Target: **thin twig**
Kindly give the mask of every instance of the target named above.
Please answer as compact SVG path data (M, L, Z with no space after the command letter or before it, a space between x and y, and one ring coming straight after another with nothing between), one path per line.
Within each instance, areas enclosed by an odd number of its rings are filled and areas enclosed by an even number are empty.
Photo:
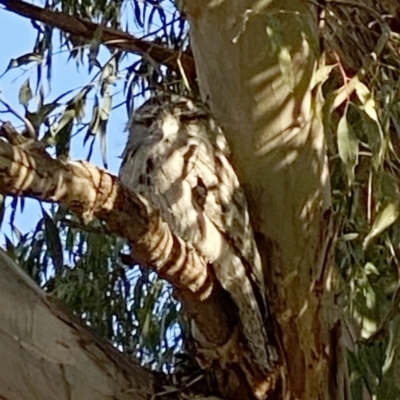
M35 129L30 121L16 110L7 102L3 99L5 98L0 98L0 103L4 105L8 111L14 115L24 123L27 129L26 133L29 138L37 140L37 135Z

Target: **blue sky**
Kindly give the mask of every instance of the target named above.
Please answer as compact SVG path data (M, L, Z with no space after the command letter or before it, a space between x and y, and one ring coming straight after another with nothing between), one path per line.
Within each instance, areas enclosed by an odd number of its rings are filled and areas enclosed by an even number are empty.
M32 27L30 20L6 11L0 7L0 58L0 76L6 70L10 60L32 51L37 32ZM75 60L68 60L69 53L65 50L53 56L53 65L51 87L47 100L55 99L61 94L72 89L78 89L89 83L91 78L98 70L93 71L89 76L87 66L81 65L78 69ZM125 105L112 111L107 128L107 152L108 170L117 175L120 164L120 156L122 152L127 138L126 125L128 120ZM32 63L21 69L10 70L0 78L0 97L20 113L24 115L24 109L19 103L18 96L21 85L29 78L31 82L31 87L35 88L36 65ZM42 214L39 204L36 200L26 199L24 212L16 215L15 225L23 234L33 231ZM83 147L84 130L81 134L76 136L72 143L70 157L75 160L85 159L88 153L89 146ZM8 220L12 208L8 206L5 218L0 231L0 244L4 244L4 233L12 239L12 234ZM122 102L125 98L122 90L123 76L113 89L113 106ZM91 160L95 165L102 166L102 160L99 143L96 142ZM167 340L175 343L175 336L179 336L180 332L176 324L168 329ZM1 113L0 122L9 120L17 127L21 127L21 121L9 114ZM90 119L94 94L92 90L87 106L86 120ZM98 59L103 64L109 57L109 52L103 49L100 53ZM130 55L124 64L128 65L133 62L135 56ZM29 103L31 112L35 110L35 98ZM132 21L129 8L124 17ZM168 292L161 301L165 301L169 296ZM0 104L0 111L5 109ZM58 51L56 44L54 52ZM55 37L59 36L57 31Z
M0 8L0 54L0 75L5 71L11 59L15 58L32 51L37 32L33 28L29 19L24 18ZM90 76L86 66L77 66L75 60L68 60L69 53L65 50L57 54L57 47L53 58L52 81L48 101L71 89L78 89L88 83L90 79L97 71L93 71ZM127 117L124 105L112 111L108 125L107 152L108 170L114 174L118 173L120 162L119 156L122 152L126 139L126 129ZM0 97L23 115L24 111L18 100L19 87L29 78L31 82L31 87L34 88L36 72L35 64L31 63L24 67L10 70L0 78ZM17 227L24 233L32 229L41 216L41 211L36 201L27 199L24 214L17 216L16 223ZM70 155L72 159L85 159L88 153L89 146L83 147L83 138L85 131L74 139ZM98 142L94 145L94 150L91 161L102 167L100 146ZM21 127L21 121L9 114L2 113L0 117L2 121L10 120L16 127ZM120 84L113 89L115 93L120 92L113 101L113 106L119 103L124 99ZM107 58L109 52L102 50L99 57L100 62L104 62ZM91 105L89 101L85 120L90 119L91 111ZM5 218L5 223L2 227L2 232L10 232ZM35 98L30 103L31 112L35 109ZM94 99L94 92L92 91L89 98ZM5 109L0 105L0 111ZM54 37L59 37L57 32Z
M0 34L2 39L0 43L0 74L5 71L11 59L32 51L36 35L36 31L32 27L30 20L4 10L0 8ZM97 70L89 75L86 67L81 65L78 69L76 63L73 59L68 61L68 53L65 49L57 54L57 47L53 59L52 86L49 95L49 99L55 98L59 95L71 89L78 89L88 83ZM9 71L0 80L0 95L16 108L23 114L23 109L18 102L18 89L28 77L34 82L36 72L34 63L25 66L23 71L19 68ZM126 138L125 126L127 121L125 108L121 107L111 113L109 131L113 133L113 140L109 140L109 156L110 170L115 173L118 169L119 165L117 157L122 151ZM87 152L80 152L78 146L73 146L71 158L84 158ZM97 163L102 162L97 151L92 160ZM102 51L99 58L101 62L106 60L106 52ZM122 95L116 98L115 104L124 99ZM86 115L90 117L90 104ZM8 37L13 39L9 41L3 39ZM53 37L58 38L58 31ZM34 106L34 100L30 103ZM114 134L117 129L118 135Z

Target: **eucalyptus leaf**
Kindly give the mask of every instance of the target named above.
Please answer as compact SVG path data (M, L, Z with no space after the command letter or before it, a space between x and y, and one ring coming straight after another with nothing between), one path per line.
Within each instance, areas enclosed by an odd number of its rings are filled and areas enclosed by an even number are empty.
M340 120L338 124L337 131L337 142L339 155L341 159L345 166L348 178L349 185L352 185L355 179L355 168L358 163L359 146L358 139L355 134L353 129L349 122L348 122L346 113L344 113Z
M321 84L325 83L328 79L332 71L336 66L337 65L322 65L314 72L311 87L312 89L319 84Z
M372 153L372 159L374 168L378 171L382 164L386 151L386 142L383 136L382 129L379 123L374 120L363 110L357 107L356 109L361 120L359 124L361 131L366 137L367 143Z
M19 93L19 102L26 107L31 99L32 99L33 95L30 85L29 80L28 78L22 85L20 88Z
M46 211L42 208L43 217L45 225L46 240L49 253L52 259L54 266L56 270L61 270L64 264L63 259L63 250L59 234L59 231L54 222L52 218L48 215Z
M41 63L44 57L40 54L31 52L14 59L11 59L5 71L0 77L2 77L5 73L11 69L20 67L21 66L26 65L32 62Z
M58 123L53 124L51 128L51 133L53 137L57 135L60 131L76 117L75 110L70 108L71 109L66 109L64 113L62 115Z
M100 130L100 114L98 97L96 95L95 100L92 112L92 118L89 124L89 127L86 135L84 141L86 143L90 136L95 136Z
M112 107L112 96L109 94L107 92L103 98L102 104L100 109L99 118L104 121L108 120Z
M386 205L378 214L373 223L370 231L364 240L363 244L363 248L366 249L372 240L393 224L398 219L399 215L399 211L400 201L398 200L394 200Z

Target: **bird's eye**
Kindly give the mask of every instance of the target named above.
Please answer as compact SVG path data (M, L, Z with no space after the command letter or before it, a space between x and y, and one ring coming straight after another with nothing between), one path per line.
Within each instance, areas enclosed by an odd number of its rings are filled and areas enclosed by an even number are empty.
M140 120L140 123L146 127L147 128L151 126L153 121L151 118L144 118Z

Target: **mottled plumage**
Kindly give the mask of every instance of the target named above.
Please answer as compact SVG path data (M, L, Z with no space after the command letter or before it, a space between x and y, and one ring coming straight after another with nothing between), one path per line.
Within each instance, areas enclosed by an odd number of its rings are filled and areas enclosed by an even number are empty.
M269 368L264 318L265 307L258 302L264 298L263 275L260 257L255 244L253 232L250 223L246 201L237 177L228 159L229 151L223 133L211 117L205 106L179 96L165 95L150 100L137 110L132 120L128 142L124 153L120 176L123 183L145 197L155 209L160 210L163 220L167 222L173 232L191 246L213 266L216 275L223 288L228 291L237 307L243 333L258 364L265 368Z

